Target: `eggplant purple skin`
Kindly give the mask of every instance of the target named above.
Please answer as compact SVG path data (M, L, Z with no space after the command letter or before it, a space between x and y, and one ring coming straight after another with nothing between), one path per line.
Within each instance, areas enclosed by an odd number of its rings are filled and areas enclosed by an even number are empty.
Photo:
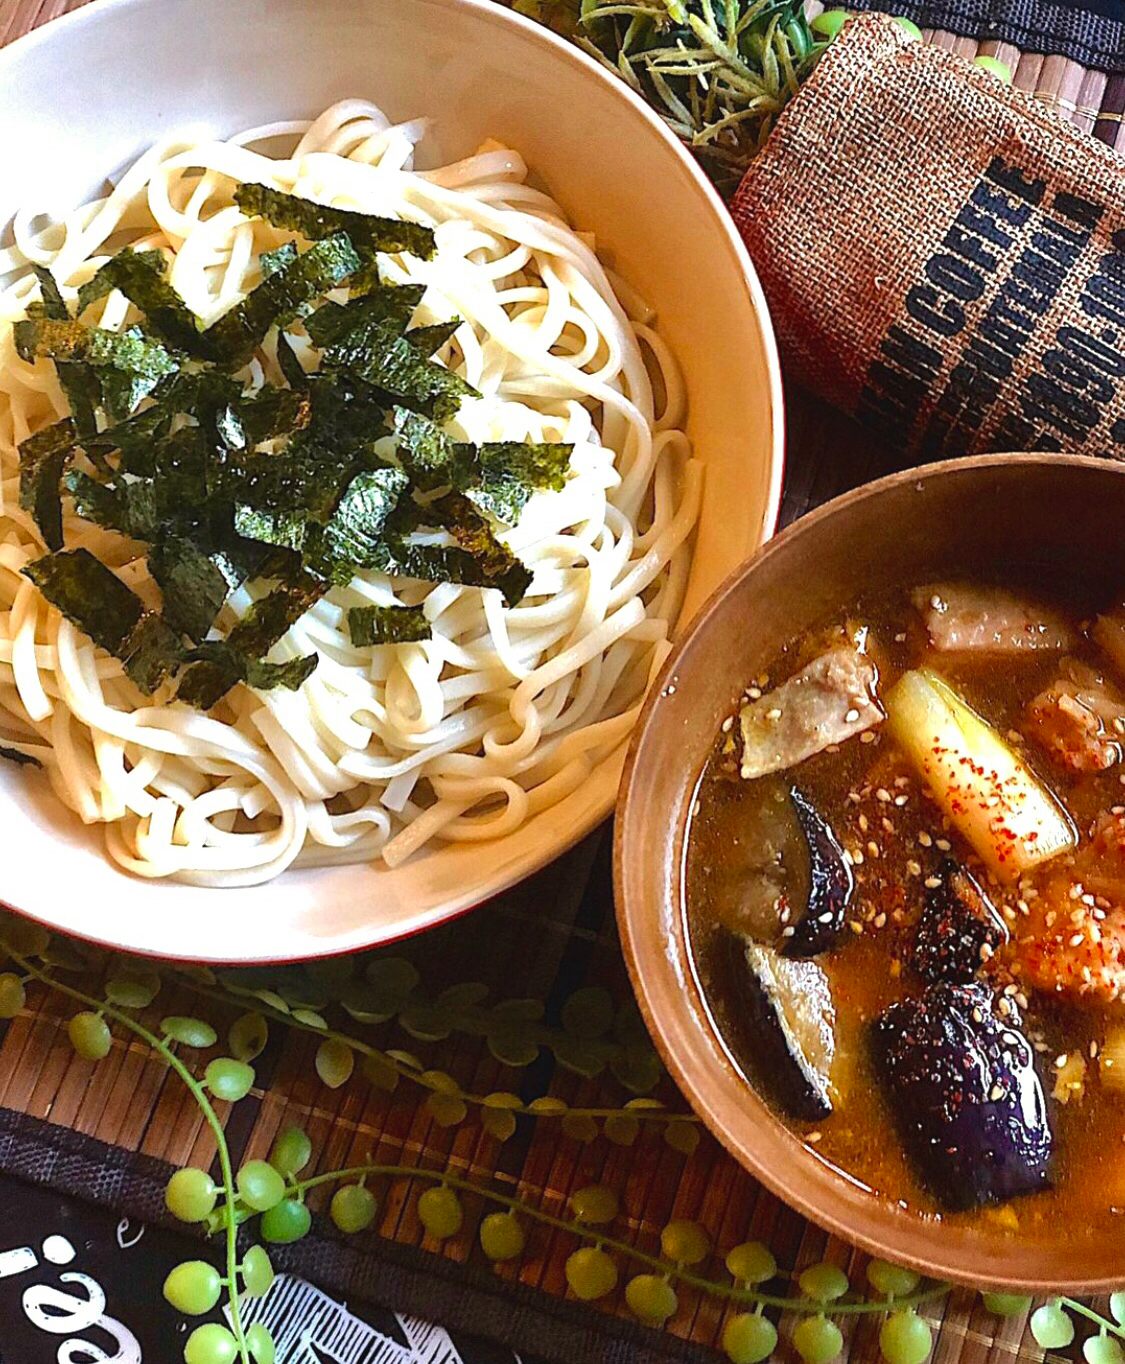
M788 927L782 951L785 956L804 958L816 956L833 948L844 927L847 909L854 891L854 876L832 828L797 787L790 790L790 798L808 848L810 863L810 892L806 912L798 922Z
M982 982L932 984L922 995L892 1004L874 1024L873 1047L877 1071L888 1094L903 1143L923 1182L948 1210L965 1210L1050 1188L1053 1141L1044 1092L1034 1064L1035 1054L1022 1030L1018 1010L1008 999L1009 1014L1000 1014L992 988Z
M978 974L983 963L982 948L990 954L1008 942L1010 934L1006 924L975 877L948 856L942 862L936 874L939 884L928 889L924 909L917 928L913 951L913 964L926 979L935 982L969 982Z

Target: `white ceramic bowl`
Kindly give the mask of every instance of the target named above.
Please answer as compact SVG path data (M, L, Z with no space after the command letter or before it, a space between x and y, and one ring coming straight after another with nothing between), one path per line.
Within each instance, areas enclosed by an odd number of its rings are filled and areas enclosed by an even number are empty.
M690 435L706 467L706 488L683 624L720 581L773 531L782 471L782 407L778 363L764 297L729 216L697 167L660 120L621 84L571 45L489 0L97 0L0 51L0 245L15 210L28 202L55 212L86 201L161 135L189 126L222 135L282 118L310 117L345 95L371 98L394 117L432 116L425 156L445 160L465 154L490 135L518 148L579 228L595 231L600 251L657 309L659 326L685 371L690 401ZM604 762L580 791L500 841L435 848L394 871L372 865L293 871L257 889L215 890L131 878L114 867L101 851L101 831L86 828L54 801L45 785L1 763L0 901L62 930L137 951L182 958L237 961L290 959L358 949L420 930L484 900L558 856L610 812L621 772L621 754Z

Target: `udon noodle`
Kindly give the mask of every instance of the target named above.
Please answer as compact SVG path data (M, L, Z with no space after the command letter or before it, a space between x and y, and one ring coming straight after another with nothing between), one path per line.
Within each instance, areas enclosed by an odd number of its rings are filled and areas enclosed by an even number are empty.
M131 872L218 886L260 883L291 865L382 859L394 867L432 840L475 841L499 838L575 791L632 727L645 689L664 657L683 594L702 477L684 436L685 394L675 364L637 299L599 264L591 239L571 229L554 201L530 183L518 153L490 143L464 161L421 173L412 166L425 121L394 125L369 103L346 100L314 121L258 128L225 142L168 139L140 159L107 196L44 228L32 210L15 222L15 244L0 257L0 438L0 739L41 760L56 795L86 823L103 823L108 854ZM318 201L433 226L438 250L430 262L406 254L380 257L385 280L427 285L414 324L464 319L438 358L478 389L447 429L460 440L566 441L575 447L562 491L537 492L501 539L534 573L526 597L509 609L497 589L422 583L367 571L320 599L270 652L275 662L317 651L320 665L297 691L235 688L209 714L135 688L121 666L51 607L20 569L45 551L35 523L18 505L18 444L70 410L51 362L18 359L10 325L40 294L32 263L51 268L67 300L122 245L165 249L173 286L206 323L228 311L259 281L258 256L292 236L244 216L231 199L238 182L253 181ZM433 637L425 642L357 648L343 623L349 606L423 604ZM66 547L86 547L151 605L160 606L141 546L68 513ZM120 330L136 316L116 291L92 309L98 326ZM266 588L256 584L233 592L216 621L224 635ZM280 380L269 340L244 373L249 384ZM264 152L284 136L296 150L279 159Z

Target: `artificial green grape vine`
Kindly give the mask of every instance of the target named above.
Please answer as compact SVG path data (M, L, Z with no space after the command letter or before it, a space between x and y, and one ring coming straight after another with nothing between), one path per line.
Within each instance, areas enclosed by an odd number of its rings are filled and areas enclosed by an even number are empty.
M768 1247L754 1241L732 1247L722 1259L728 1278L707 1267L715 1251L703 1226L677 1218L662 1229L659 1253L641 1249L613 1234L611 1225L621 1209L613 1189L595 1184L573 1191L564 1216L446 1169L372 1163L302 1177L313 1158L312 1142L301 1128L286 1127L276 1137L266 1160L248 1160L235 1172L214 1100L236 1103L250 1091L255 1079L251 1062L265 1044L265 1014L367 1060L366 1043L333 1031L311 1007L254 997L263 1014L242 1016L230 1030L231 1054L206 1059L197 1078L175 1048L203 1050L218 1044L218 1031L203 1019L169 1014L154 1031L130 1013L153 1004L161 978L145 967L111 973L100 999L57 978L51 962L74 966L73 956L32 925L5 925L1 941L17 969L0 973L0 1018L12 1018L26 1007L26 984L34 979L81 1005L67 1026L77 1053L96 1062L112 1045L111 1023L159 1055L187 1086L216 1139L219 1178L195 1167L176 1171L167 1184L166 1203L176 1217L224 1239L225 1274L204 1260L187 1261L170 1272L163 1291L171 1305L188 1316L206 1315L225 1297L231 1326L209 1321L193 1329L185 1344L185 1364L273 1364L273 1342L259 1322L244 1327L238 1295L267 1293L275 1275L266 1249L253 1245L238 1259L238 1228L256 1220L258 1235L267 1243L285 1245L308 1235L314 1220L306 1196L331 1189L327 1215L340 1232L354 1235L372 1227L379 1211L379 1185L406 1180L424 1186L415 1197L419 1221L435 1241L457 1236L466 1225L465 1197L491 1207L477 1220L476 1238L484 1257L496 1264L516 1261L526 1252L530 1228L539 1225L571 1235L577 1244L565 1264L569 1290L580 1300L597 1301L616 1289L627 1264L623 1298L636 1319L660 1327L678 1311L680 1290L700 1291L735 1308L724 1324L721 1344L732 1364L759 1364L773 1354L779 1335L767 1308L798 1314L791 1344L805 1364L828 1364L844 1345L837 1319L881 1313L880 1351L889 1364L923 1364L932 1347L932 1328L916 1309L949 1293L946 1283L922 1283L914 1272L876 1259L865 1270L874 1299L857 1295L839 1266L812 1265L797 1275L795 1295L763 1291L781 1273ZM1081 1347L1086 1364L1125 1364L1125 1290L1110 1298L1112 1319L1071 1298L1053 1298L1031 1311L1031 1298L1009 1294L984 1294L985 1307L1002 1315L1030 1315L1029 1331L1043 1349L1064 1349L1074 1341L1076 1318L1096 1328ZM434 1096L479 1104L482 1114L523 1112L540 1119L583 1117L639 1122L658 1109L572 1109L549 1096L524 1104L515 1095L463 1095L450 1077L394 1052L386 1054ZM229 1004L233 997L217 987L213 975L176 978ZM324 1083L338 1083L342 1065L319 1063ZM472 993L481 1004L480 987L461 994L459 1010ZM667 1127L684 1118L663 1113Z
M131 981L125 994L118 992L119 1003L95 998L55 978L7 942L6 949L25 979L34 978L86 1007L69 1021L68 1034L77 1053L92 1062L106 1057L111 1041L108 1018L143 1042L175 1072L188 1089L214 1137L222 1182L217 1188L206 1171L187 1169L176 1172L169 1183L166 1198L170 1212L187 1222L203 1221L210 1216L221 1193L226 1213L220 1214L225 1243L226 1278L221 1280L214 1270L220 1291L226 1289L230 1328L214 1323L197 1327L187 1338L183 1354L187 1364L272 1364L273 1346L267 1330L256 1325L250 1333L243 1329L238 1284L243 1267L238 1261L235 1178L224 1129L210 1098L243 1098L253 1083L253 1070L244 1063L219 1057L209 1063L203 1081L198 1080L175 1052L175 1035L186 1021L176 1017L167 1020L173 1027L163 1035L154 1034L124 1010L148 1006L156 995ZM192 1313L209 1311L218 1299L210 1303L213 1267L198 1261L194 1273L182 1271L172 1290ZM200 1023L200 1032L212 1031Z

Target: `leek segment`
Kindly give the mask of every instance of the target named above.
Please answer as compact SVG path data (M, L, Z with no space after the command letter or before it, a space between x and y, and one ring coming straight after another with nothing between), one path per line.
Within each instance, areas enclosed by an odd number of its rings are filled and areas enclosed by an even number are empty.
M1076 832L1064 808L998 734L938 676L924 669L906 673L884 699L889 729L927 784L945 814L981 858L1003 880L1010 881L1076 845Z

